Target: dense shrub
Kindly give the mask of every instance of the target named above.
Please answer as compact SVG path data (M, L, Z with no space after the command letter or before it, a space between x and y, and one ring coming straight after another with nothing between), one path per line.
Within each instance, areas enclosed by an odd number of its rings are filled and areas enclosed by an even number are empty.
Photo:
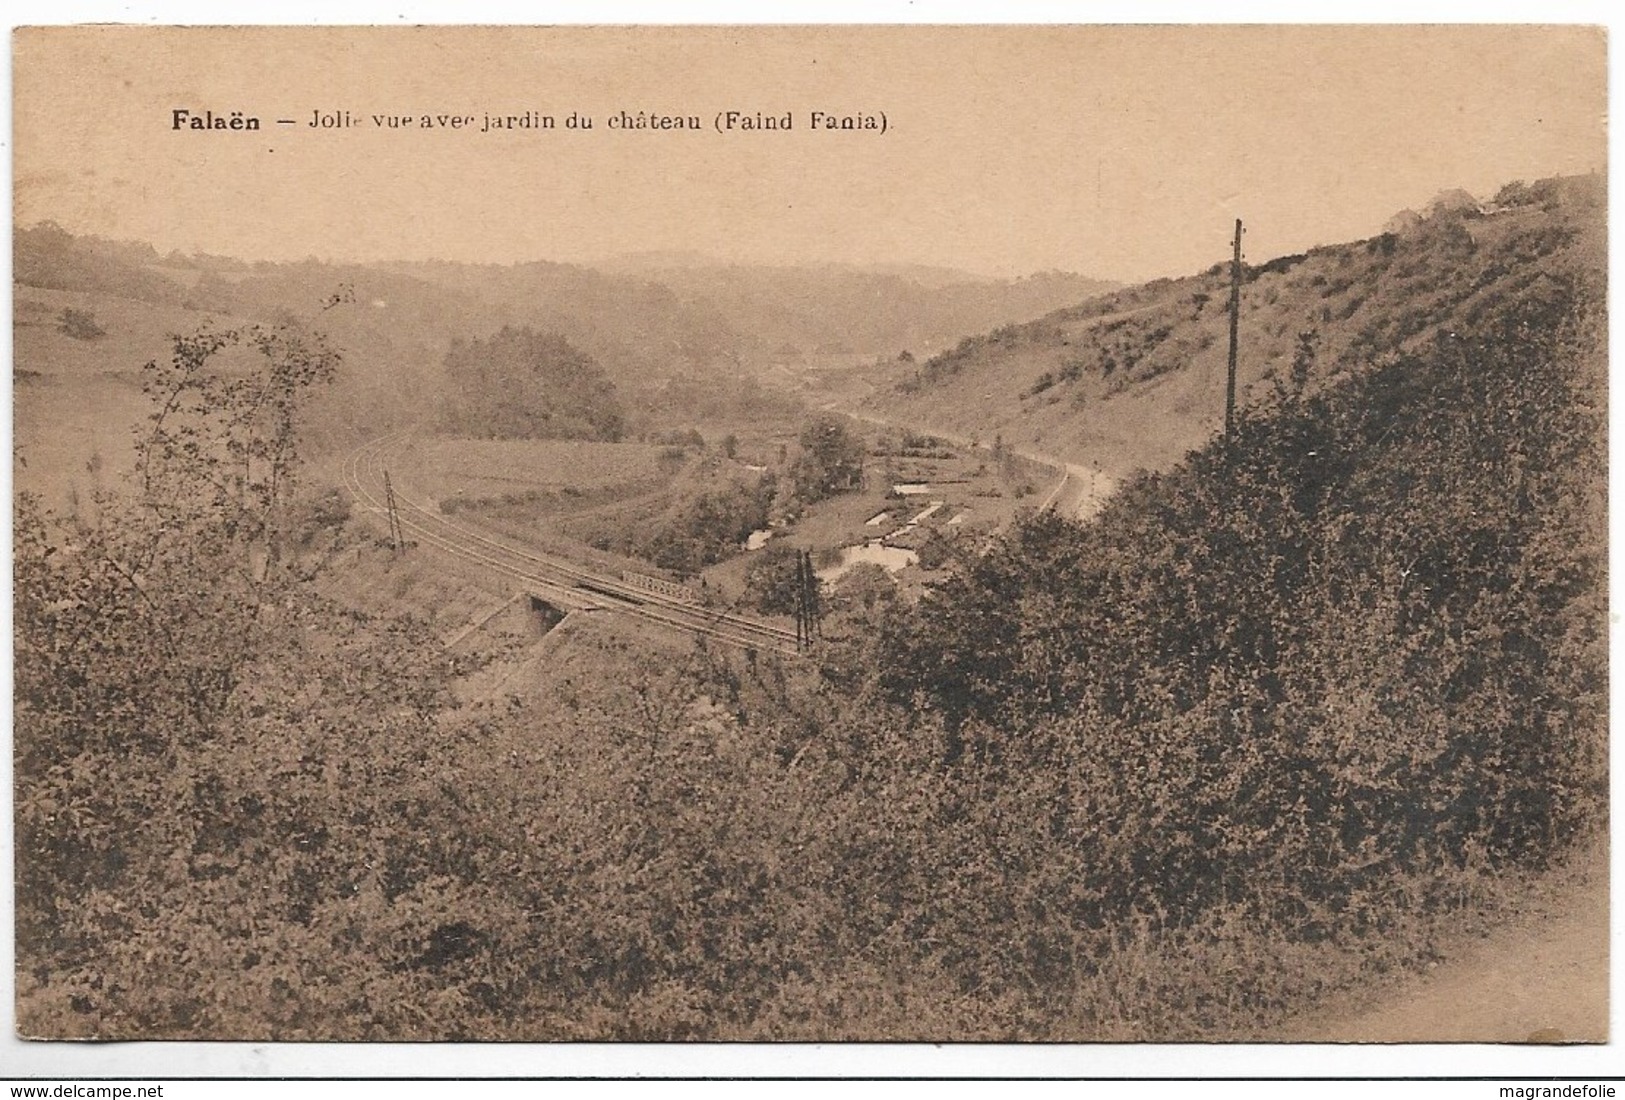
M455 341L445 360L447 395L443 418L448 431L485 438L570 439L619 440L624 432L624 412L614 386L596 361L559 335L506 326L487 340Z
M811 503L860 487L863 480L863 465L866 449L862 440L841 417L827 414L815 418L804 427L799 440L799 451L789 475L796 498L805 503Z
M628 532L620 547L661 567L685 576L695 574L702 568L736 554L751 533L767 525L776 490L776 480L769 476L758 478L711 479L679 497L661 513Z
M66 307L61 313L58 324L59 331L72 338L82 340L93 340L105 335L105 330L98 322L92 311Z
M800 551L780 542L772 542L753 555L746 569L743 602L747 608L766 614L787 615L795 613L797 584L796 561Z
M1071 766L1067 830L1080 841L1078 920L1109 923L1142 911L1189 921L1218 906L1246 903L1320 933L1378 918L1381 889L1397 875L1484 862L1539 865L1594 819L1603 798L1600 496L1602 477L1595 346L1579 336L1564 293L1512 307L1490 335L1451 339L1308 400L1292 396L1274 416L1243 418L1233 444L1214 443L1174 472L1133 485L1088 529L1041 514L937 588L886 640L882 684L897 703L925 700L944 717L950 761L969 753L1004 768L1054 767L1058 745L1090 746Z

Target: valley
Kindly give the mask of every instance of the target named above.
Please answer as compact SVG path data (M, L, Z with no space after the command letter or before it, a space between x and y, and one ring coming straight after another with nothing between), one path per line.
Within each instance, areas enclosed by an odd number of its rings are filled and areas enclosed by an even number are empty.
M1424 1009L1371 1019L1364 1008L1531 911L1565 917L1564 890L1584 895L1564 959L1597 957L1597 852L1606 845L1605 504L1602 181L1577 175L1509 186L1483 203L1444 205L1371 237L1247 263L1241 290L1238 425L1223 439L1228 265L1132 286L1058 273L994 280L926 266L744 266L668 252L579 264L264 263L77 236L49 224L19 229L14 294L19 1016L29 1033L98 1038L264 1036L293 1040L1210 1041L1392 1037ZM1564 1039L1599 1039L1593 999L1563 1021ZM1487 1017L1450 1038L1505 1038L1506 1021ZM155 957L186 983L141 982Z

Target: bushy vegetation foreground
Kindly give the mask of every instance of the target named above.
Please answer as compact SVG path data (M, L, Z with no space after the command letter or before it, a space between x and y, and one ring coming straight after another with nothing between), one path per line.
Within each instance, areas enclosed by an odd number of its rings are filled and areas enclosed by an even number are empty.
M55 1035L352 1038L1212 1039L1255 1035L1332 987L1423 958L1435 936L1600 828L1605 805L1602 384L1593 287L1552 283L1531 289L1488 323L1310 393L1291 389L1170 473L1138 480L1089 526L1035 516L912 607L872 597L832 615L817 663L694 651L678 664L596 634L601 675L462 709L451 705L447 661L420 629L323 602L307 579L343 537L342 517L297 502L291 484L291 396L331 365L318 348L233 335L265 360L260 373L212 379L200 367L219 345L186 344L154 386L172 417L143 450L144 493L66 526L23 501L16 518L18 1013L24 1032ZM235 408L239 415L183 423L186 409Z

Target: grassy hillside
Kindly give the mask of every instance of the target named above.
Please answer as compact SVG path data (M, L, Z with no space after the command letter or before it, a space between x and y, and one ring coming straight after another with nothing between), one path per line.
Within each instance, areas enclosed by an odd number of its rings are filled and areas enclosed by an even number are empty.
M1221 262L1202 274L1152 283L1102 296L1027 324L1003 326L922 363L893 365L878 379L868 407L893 419L1023 445L1077 462L1099 461L1111 473L1166 469L1222 428L1228 335L1229 264ZM1438 331L1472 330L1501 305L1536 287L1603 264L1602 181L1582 177L1544 181L1515 194L1519 203L1488 216L1445 209L1407 231L1248 264L1240 311L1238 401L1244 405L1264 401L1287 379L1303 333L1310 333L1315 350L1310 389L1424 344Z
M180 304L146 301L100 291L48 289L17 284L13 294L13 433L24 462L14 465L16 488L39 493L52 505L62 507L75 492L86 502L94 488L115 483L121 472L130 469L134 426L149 410L140 385L141 364L171 354L170 332L193 332L210 317ZM71 336L63 324L68 310L91 318L99 334Z

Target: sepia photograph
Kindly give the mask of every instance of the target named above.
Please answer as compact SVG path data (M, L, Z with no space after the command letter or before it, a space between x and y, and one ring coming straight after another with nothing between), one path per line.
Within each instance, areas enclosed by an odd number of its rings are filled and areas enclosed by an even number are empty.
M12 768L16 1035L23 1040L224 1040L261 1043L1607 1044L1609 1037L1607 31L1590 25L37 26L12 31Z

